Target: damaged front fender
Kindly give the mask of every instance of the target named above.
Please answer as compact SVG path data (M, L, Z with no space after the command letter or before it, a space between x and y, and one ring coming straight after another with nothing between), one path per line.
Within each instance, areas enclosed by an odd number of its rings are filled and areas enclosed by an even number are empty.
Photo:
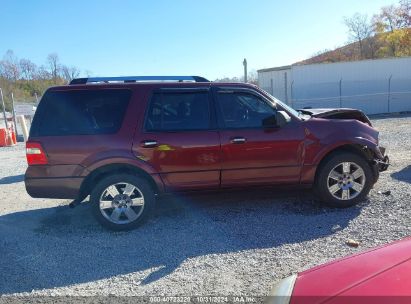
M386 151L385 147L382 147L367 139L360 137L355 137L357 143L363 145L363 148L372 152L372 163L377 166L378 172L382 172L387 170L390 164L388 155L386 155Z

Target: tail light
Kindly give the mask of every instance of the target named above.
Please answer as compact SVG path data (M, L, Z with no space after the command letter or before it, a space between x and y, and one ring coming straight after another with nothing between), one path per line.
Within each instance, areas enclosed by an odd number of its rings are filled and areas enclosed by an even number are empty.
M48 164L48 161L47 156L43 148L40 143L36 142L26 142L26 156L28 164L29 165L44 165Z

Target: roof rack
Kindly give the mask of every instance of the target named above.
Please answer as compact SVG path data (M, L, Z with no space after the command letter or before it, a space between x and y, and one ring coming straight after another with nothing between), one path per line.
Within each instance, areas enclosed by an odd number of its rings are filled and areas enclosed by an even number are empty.
M122 82L126 83L144 81L173 81L182 82L186 81L199 82L210 82L207 79L199 76L125 76L123 77L99 77L79 78L73 79L70 83L70 85L79 84L83 84L103 82L103 83L116 82Z

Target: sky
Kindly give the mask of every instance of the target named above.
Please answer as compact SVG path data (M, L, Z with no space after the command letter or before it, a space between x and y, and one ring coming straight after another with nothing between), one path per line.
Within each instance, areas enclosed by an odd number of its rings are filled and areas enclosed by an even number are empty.
M371 16L383 6L398 3L392 0L252 0L209 0L205 1L183 0L124 0L50 1L46 0L28 1L2 0L0 23L0 59L10 48L20 58L27 58L39 65L45 64L47 54L57 53L62 64L80 68L84 76L87 70L93 76L150 75L199 75L212 80L225 77L241 76L243 72L243 59L247 58L249 70L287 65L308 58L318 51L341 46L348 41L347 29L343 23L343 16L351 16L357 12Z

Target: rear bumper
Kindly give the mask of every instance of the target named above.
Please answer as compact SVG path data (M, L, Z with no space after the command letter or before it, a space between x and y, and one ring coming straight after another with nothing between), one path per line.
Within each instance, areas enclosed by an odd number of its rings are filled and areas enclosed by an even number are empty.
M45 198L68 199L75 199L78 197L81 185L84 179L83 177L75 177L33 178L28 178L26 175L25 180L25 184L26 190L31 197L36 198Z
M85 178L84 173L85 171L83 167L75 165L36 165L34 166L29 166L26 171L25 176L25 187L29 195L35 198L46 198L69 199L77 199L81 185Z

